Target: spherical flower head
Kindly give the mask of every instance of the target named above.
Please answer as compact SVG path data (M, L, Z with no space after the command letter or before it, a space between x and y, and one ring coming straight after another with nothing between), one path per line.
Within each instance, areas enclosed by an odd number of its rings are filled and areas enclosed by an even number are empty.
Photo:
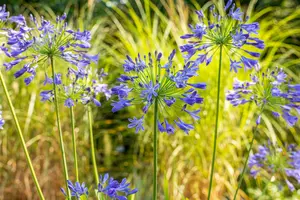
M101 105L100 98L104 95L107 101L111 96L111 90L109 89L107 84L103 82L106 75L107 77L107 73L104 73L103 69L93 71L89 65L85 69L78 68L74 68L70 67L67 74L62 79L62 75L56 74L54 80L45 75L44 86L50 85L54 82L58 89L58 97L60 101L63 101L65 106L70 108L74 106L78 103L85 105L90 104L100 107ZM54 93L53 90L45 90L40 93L41 101L52 101L54 97Z
M5 123L5 121L2 117L2 111L0 111L0 130L4 128L3 127Z
M256 178L260 175L265 174L270 175L275 177L279 180L283 180L291 191L295 191L294 180L300 183L300 168L299 164L300 158L300 151L295 149L297 148L294 144L292 148L289 147L287 151L284 149L273 146L269 143L268 145L263 146L259 146L258 152L250 156L248 165L250 169L250 175Z
M98 183L98 193L101 193L111 198L112 199L122 200L126 200L128 196L134 194L139 191L136 189L132 189L132 191L129 187L130 183L127 182L126 178L125 178L121 180L123 181L119 182L113 178L109 178L109 174L105 174L104 176L100 175L99 179L100 183Z
M3 63L7 71L20 64L21 66L14 75L17 78L27 75L27 76L24 80L26 85L30 84L36 75L36 70L44 67L43 71L47 71L50 59L61 59L75 66L84 68L92 62L97 63L98 59L98 55L89 55L87 52L91 46L89 42L91 38L91 35L89 31L77 31L69 30L65 21L66 15L57 17L56 23L53 23L42 18L40 23L31 14L29 24L28 26L23 15L18 16L9 17L9 21L16 24L15 29L5 29L8 42L0 47L7 57L11 58L11 61Z
M259 29L259 25L256 21L252 23L248 22L248 16L244 21L244 13L232 3L232 0L229 0L223 10L218 11L214 6L211 7L208 16L204 15L203 11L196 11L197 16L198 14L199 23L195 25L189 25L191 32L180 37L183 39L188 40L188 43L180 47L181 51L184 55L186 61L194 61L195 66L205 62L207 66L211 61L218 49L222 48L230 58L230 71L233 71L237 73L238 69L244 67L245 71L259 66L257 59L261 56L257 51L264 48L264 42L256 37L257 32Z
M281 69L276 68L276 70L263 72L262 70L255 71L254 73L250 75L251 81L240 81L237 79L235 79L233 85L233 90L227 92L226 98L233 106L237 106L248 103L253 102L260 108L261 112L266 111L270 111L275 118L282 117L286 122L290 126L294 126L298 120L297 114L300 115L300 107L299 102L300 98L300 87L297 85L290 84L290 80L288 80L285 72ZM255 123L259 124L261 120L261 116L260 115Z
M69 180L67 181L68 185L69 190L70 188L71 193L71 197L75 197L77 199L81 199L80 197L84 196L84 197L88 198L88 189L85 185L85 183L80 184L79 182L75 182L74 184ZM66 197L67 195L64 189L62 187L61 190L62 192Z
M165 64L161 64L162 54L155 52L154 55L150 54L141 58L140 54L135 60L128 56L123 66L125 74L122 74L118 79L120 84L112 88L112 93L117 99L111 105L113 106L112 111L116 112L126 107L133 106L140 107L143 114L139 117L134 117L129 119L129 128L135 128L136 133L144 130L144 121L146 114L154 109L154 106L157 102L158 114L159 112L158 129L161 132L165 132L169 134L174 134L175 130L175 125L186 133L195 128L191 123L187 123L182 120L182 118L185 114L196 120L200 119L199 115L200 110L199 105L203 103L203 99L198 93L198 89L206 89L206 83L191 83L191 78L197 76L198 67L189 62L180 70L176 70L172 63L175 55L175 50L168 56L168 60Z

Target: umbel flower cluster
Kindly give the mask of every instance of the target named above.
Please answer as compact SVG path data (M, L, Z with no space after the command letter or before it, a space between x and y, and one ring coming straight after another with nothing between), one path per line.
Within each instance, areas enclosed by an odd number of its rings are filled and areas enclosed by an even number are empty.
M175 50L169 55L168 60L165 64L161 64L162 54L155 52L154 56L149 53L148 57L144 55L143 59L140 55L134 60L128 56L123 67L126 74L122 74L118 79L120 83L119 85L112 88L112 94L118 96L118 100L112 103L112 111L116 112L125 107L133 105L141 105L142 107L143 115L138 118L136 117L129 119L130 123L127 127L136 129L136 133L144 129L143 123L144 121L144 117L152 106L153 107L157 108L159 115L158 126L159 132L165 132L169 134L173 134L175 130L174 123L187 134L195 127L189 122L184 122L181 118L184 114L188 114L195 120L199 120L199 104L203 104L203 98L199 95L197 90L206 88L206 83L193 83L189 80L193 77L197 76L198 66L194 65L193 62L189 62L180 70L176 71L172 64L175 53Z
M75 66L77 71L84 71L84 68L92 62L98 63L98 55L90 55L86 52L91 46L89 42L91 38L91 33L88 31L75 31L67 29L67 23L65 22L66 16L65 14L57 17L55 25L42 18L40 23L38 23L37 19L31 15L30 18L30 25L28 25L23 15L10 17L8 20L15 24L16 28L12 29L5 29L7 37L7 43L0 46L1 49L12 61L4 63L6 70L10 70L18 64L21 64L22 68L17 70L14 75L17 78L26 74L27 76L24 80L26 85L30 84L36 75L37 68L41 68L46 74L50 59L60 58L69 63ZM60 77L62 75L57 74L56 77Z
M286 122L290 126L294 126L298 119L296 113L300 114L300 85L295 85L290 83L290 80L287 79L287 74L281 69L274 69L276 70L263 72L260 70L250 75L251 79L252 80L243 82L236 79L234 81L233 90L229 91L226 98L233 106L236 106L248 103L253 102L262 110L271 111L272 115L277 118L282 117ZM257 122L258 124L260 121L260 117L259 115Z
M198 15L199 23L194 26L193 25L189 25L192 32L184 35L180 38L188 40L188 44L182 45L180 48L186 60L194 60L195 64L198 65L205 62L207 66L212 60L218 49L222 48L230 58L230 71L237 72L239 68L244 67L245 71L259 66L257 59L260 57L260 53L256 51L260 49L264 49L264 42L255 36L258 34L259 26L257 22L250 23L247 16L244 21L244 13L232 3L232 0L229 0L223 10L219 12L214 5L210 7L208 15L206 17L202 10L195 12Z
M80 103L86 105L91 103L99 107L101 106L100 98L101 98L102 93L106 98L107 101L111 96L111 91L106 83L103 83L103 79L108 73L104 73L103 69L97 70L93 72L91 67L87 66L83 69L75 69L71 67L67 69L68 71L63 82L61 75L57 74L54 79L50 78L46 75L46 79L44 81L44 85L50 84L50 85L54 82L58 86L59 90L58 98L64 102L65 107L73 107L76 103ZM40 93L41 101L52 101L54 98L54 93L53 88L49 90L45 90Z
M119 182L113 178L109 178L109 174L105 174L104 176L100 175L99 180L100 178L100 182L98 185L97 195L105 197L105 199L118 200L127 200L127 196L134 194L139 190L136 189L132 189L132 191L129 187L130 183L127 182L126 178L125 178L120 182ZM68 188L69 188L71 192L71 196L76 198L79 199L83 196L87 199L89 194L88 189L85 185L85 183L80 184L79 182L75 182L75 184L68 180ZM65 196L67 196L66 192L62 187L61 190Z
M2 117L2 111L0 111L0 129L3 129L3 125L5 124L5 121Z
M260 175L266 174L266 177L270 175L274 176L278 179L283 179L291 191L294 191L295 189L294 183L298 182L299 185L300 181L300 151L296 149L296 145L290 145L287 152L280 148L274 147L270 145L266 146L259 146L258 152L251 156L248 165L250 169L250 173L253 177L257 177Z

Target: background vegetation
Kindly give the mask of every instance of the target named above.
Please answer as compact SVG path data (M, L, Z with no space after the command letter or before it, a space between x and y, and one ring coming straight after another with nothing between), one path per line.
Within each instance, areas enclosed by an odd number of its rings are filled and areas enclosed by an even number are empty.
M181 35L188 32L188 24L197 21L193 11L201 8L206 10L213 2L222 7L222 1L192 0L169 0L101 1L97 0L81 1L70 0L36 1L10 0L5 2L12 14L18 14L44 16L55 21L55 15L67 12L69 24L75 28L91 30L93 37L93 53L99 52L101 58L97 67L103 68L110 73L109 83L113 85L117 75L122 72L122 63L127 54L134 57L138 53L145 54L157 50L162 52L165 56L182 44ZM207 193L209 170L211 160L216 93L217 59L208 67L200 66L200 80L208 83L208 89L202 92L205 102L201 114L201 119L194 132L189 135L179 132L170 136L163 134L159 135L160 199L168 200L187 199L194 200L205 199ZM106 102L100 109L94 109L94 131L96 142L99 173L109 172L115 177L127 177L140 191L133 197L138 200L150 200L151 196L152 152L152 137L151 130L135 135L132 130L127 129L127 120L135 111L134 109L115 114L110 113L110 103ZM59 189L63 184L63 175L61 165L58 135L55 126L54 108L51 104L40 102L39 93L42 89L42 76L27 88L21 80L14 80L12 71L7 73L6 79L17 111L41 186L47 199L63 199ZM260 21L260 36L266 43L266 48L262 54L261 66L265 69L277 66L284 68L295 80L300 78L300 16L299 1L293 0L240 0L236 0L237 5L242 6L245 12L251 17L251 21ZM237 109L224 102L224 92L232 87L232 79L238 75L229 72L228 60L223 61L222 82L223 100L214 184L213 199L231 199L243 164L246 148L252 136L251 129L255 121L253 117L256 111L253 107L246 105ZM4 130L0 131L0 199L38 199L21 147L19 143L2 89L0 89L0 99L4 116L7 122ZM76 110L76 130L78 137L78 154L80 162L80 179L85 181L91 188L95 187L92 172L87 124L87 117L84 109L78 106ZM270 140L284 146L288 143L300 143L300 125L290 129L284 122L275 121L267 116L263 116L263 124L259 139L255 142L256 146ZM286 188L278 189L278 184L269 184L264 195L261 195L268 180L260 179L256 181L247 175L240 194L247 199L300 199L300 191L292 196ZM70 171L72 176L72 146L68 109L61 115ZM180 67L183 60L178 52L175 63ZM237 77L242 78L248 77L248 73L241 72ZM4 56L0 55L3 63Z

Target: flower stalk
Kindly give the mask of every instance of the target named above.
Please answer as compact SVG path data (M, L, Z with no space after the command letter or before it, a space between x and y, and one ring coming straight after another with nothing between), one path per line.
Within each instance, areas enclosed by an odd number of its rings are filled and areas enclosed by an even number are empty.
M210 177L210 181L208 195L208 200L210 199L212 187L213 179L214 168L216 153L217 140L218 128L219 113L220 101L220 94L221 76L222 58L222 45L220 45L219 65L218 76L218 81L217 96L216 113L215 125L214 132L214 142L212 159L212 163Z
M88 114L89 128L89 132L91 147L91 152L93 167L95 179L98 185L99 181L99 177L98 174L96 158L95 153L94 141L93 132L93 122L91 106L88 106Z
M236 200L237 195L242 183L244 174L245 174L247 167L248 162L250 155L250 153L252 149L254 141L255 140L258 129L258 127L260 123L260 119L262 114L264 110L265 105L263 104L261 108L261 110L259 114L259 116L256 122L256 125L253 131L253 136L251 141L250 144L248 151L247 150L246 160L244 164L242 172L240 176L240 179L238 183L238 186L235 192L234 196L234 200Z
M65 153L64 144L63 138L61 125L60 118L59 108L58 101L57 88L55 82L54 80L53 83L54 97L55 109L57 121L57 125L59 133L60 143L60 147L62 155L63 166L65 182L67 191L67 196L69 200L71 196L70 191L68 187L68 183L67 180L69 180L67 165ZM55 68L54 63L52 55L50 58L52 73L53 80L55 79Z
M158 156L157 146L158 142L158 138L157 134L158 130L157 131L158 127L157 125L158 117L158 100L156 97L155 101L154 112L154 127L153 131L154 135L153 140L153 146L154 150L153 163L154 167L153 172L153 200L157 200L157 174Z
M20 126L11 100L5 83L4 78L0 69L0 80L5 94L8 101L9 106L15 123L19 138L21 142L23 150L25 154L27 163L28 164L30 169L31 175L34 181L34 183L38 192L38 194L41 200L43 200L45 199L42 192L36 176L35 171L33 167L31 159L27 149L25 141L23 136L22 131Z
M252 140L251 140L249 148L247 152L246 160L244 164L242 172L240 176L240 179L238 183L238 186L235 192L234 196L234 200L236 200L237 195L242 183L244 174L245 174L247 168L247 164L249 159L250 153L252 149L253 144L258 130L258 124L257 124L254 129Z
M75 129L75 125L74 112L73 107L70 107L71 122L72 130L72 136L73 150L74 162L75 172L76 182L79 182L79 178L78 165L77 155L76 140Z

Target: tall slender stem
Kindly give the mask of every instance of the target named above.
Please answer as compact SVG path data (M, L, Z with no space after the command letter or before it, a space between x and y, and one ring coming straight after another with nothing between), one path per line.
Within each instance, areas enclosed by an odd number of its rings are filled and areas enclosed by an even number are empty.
M153 160L154 167L153 174L153 200L157 200L157 174L158 156L157 146L158 140L157 132L158 126L157 127L158 115L158 99L155 99L154 116L154 120L153 125L154 123L153 131L154 135L153 142L154 153Z
M65 182L67 191L68 198L69 200L71 196L70 189L69 191L67 180L69 180L68 173L66 158L65 153L63 137L61 125L60 119L60 115L58 101L57 88L54 80L55 78L55 68L54 64L53 57L50 57L51 66L52 70L53 83L54 97L55 109L56 113L57 123L59 134L60 143L60 147L62 155L63 166Z
M246 160L244 164L241 176L239 181L238 186L235 192L234 199L235 200L236 200L237 194L242 183L244 174L245 174L247 167L248 160L250 155L250 153L252 149L253 144L258 130L258 125L260 124L260 120L256 120L256 125L253 132L253 136L251 141L250 144L249 148L247 152L247 155ZM262 114L264 110L265 104L263 104L260 110L258 117L260 117Z
M16 127L20 141L21 141L22 147L26 157L27 163L29 166L31 174L38 192L40 199L43 200L45 199L42 192L36 176L31 160L30 156L28 152L24 138L16 115L15 110L14 108L8 92L1 70L0 71L0 80L4 90L4 92L8 101L11 113L12 113L13 117Z
M237 195L243 180L243 177L246 171L247 167L248 160L250 155L251 149L252 151L252 148L256 135L258 129L258 125L256 125L254 129L254 131L252 139L250 143L249 150L248 148L246 160L244 164L243 169L241 174L240 179L238 183L238 186L235 192L234 199L235 200L236 200Z
M73 149L74 163L75 171L76 181L79 182L79 178L78 165L77 155L76 140L75 129L75 125L74 112L73 107L70 107L71 122L72 130L72 137Z
M93 165L93 167L95 179L98 185L99 182L99 178L98 174L96 158L95 153L94 141L93 134L93 122L91 106L88 106L88 112L89 128L90 137L91 149L91 153Z
M208 193L208 200L210 200L211 193L213 180L214 167L216 154L217 139L218 131L218 126L219 114L220 94L221 76L222 57L222 44L220 47L219 63L218 78L217 99L216 112L215 124L214 137L213 155L212 156L212 163L210 175L210 181Z

